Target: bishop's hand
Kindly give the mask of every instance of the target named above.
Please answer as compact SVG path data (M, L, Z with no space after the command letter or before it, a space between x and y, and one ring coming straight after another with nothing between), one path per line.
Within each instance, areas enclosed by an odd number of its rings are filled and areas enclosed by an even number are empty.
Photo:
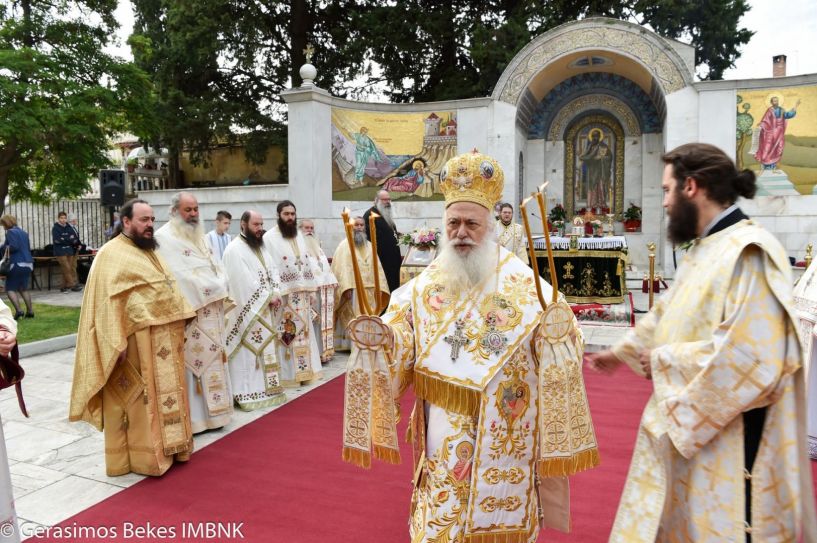
M600 373L611 374L623 363L610 349L595 353L589 353L587 356L587 361L590 368Z

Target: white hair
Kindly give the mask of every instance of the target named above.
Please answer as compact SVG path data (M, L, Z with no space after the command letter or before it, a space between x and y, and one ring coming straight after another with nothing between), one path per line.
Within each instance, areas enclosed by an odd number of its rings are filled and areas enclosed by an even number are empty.
M181 201L182 197L187 196L196 199L192 193L188 191L181 191L174 194L171 198L171 202L169 212L169 216L173 217L178 209Z

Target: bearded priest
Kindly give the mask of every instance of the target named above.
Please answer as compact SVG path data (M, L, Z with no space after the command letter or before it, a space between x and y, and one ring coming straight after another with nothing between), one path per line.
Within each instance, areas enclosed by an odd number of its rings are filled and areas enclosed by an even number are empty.
M493 241L494 222L491 209L502 193L504 175L497 161L476 151L450 158L441 172L441 188L445 198L444 241L440 254L421 274L394 292L381 324L376 317L361 317L351 323L354 346L347 373L343 459L367 467L372 456L393 463L399 461L392 390L399 396L413 383L416 401L409 425L415 460L410 532L412 542L463 541L526 543L536 541L540 525L569 530L569 505L567 475L595 466L599 459L581 372L583 341L569 307L562 301L552 303L545 313L534 282L539 281L545 299L552 299L552 288L515 255ZM374 364L365 343L385 337L381 342L389 356L389 364ZM563 331L560 336L550 335L550 324Z
M644 543L677 541L713 542L770 542L817 541L817 532L811 470L807 457L804 385L801 350L793 308L791 271L788 257L776 237L742 213L737 198L754 198L757 178L751 170L739 170L723 150L708 144L689 142L661 156L665 166L662 181L669 239L676 244L693 242L678 268L674 284L634 329L609 350L589 355L590 366L609 373L625 363L637 374L651 380L653 393L643 413L630 468L610 538L611 543Z
M159 245L157 250L173 273L184 297L196 313L196 318L188 323L185 330L185 359L187 390L190 406L190 420L193 434L223 427L232 419L232 401L225 349L225 312L233 306L228 297L227 280L221 264L214 256L206 241L204 229L199 217L198 201L190 192L180 192L172 196L169 222L159 229L155 235Z
M333 358L335 351L334 326L335 298L335 292L338 282L327 258L321 246L320 240L314 234L314 222L310 219L303 219L299 227L307 246L309 253L316 263L320 274L316 279L317 295L317 305L319 316L314 321L314 330L320 351L320 358L322 363L327 363Z
M297 229L297 216L295 204L287 199L277 205L278 218L276 227L264 234L264 245L279 273L282 302L275 314L278 337L278 358L281 364L281 375L283 387L294 387L311 382L321 375L321 352L313 330L313 321L319 318L318 308L318 280L322 275L316 259L311 256L303 236Z
M120 208L121 232L103 246L95 258L86 283L79 323L69 417L70 421L86 421L104 433L105 443L106 475L117 476L130 472L156 476L164 474L175 461L188 461L193 448L184 370L184 333L186 322L195 316L176 284L174 276L156 250L153 226L155 220L151 206L145 200L133 199Z
M273 312L281 303L278 272L263 246L263 219L257 211L249 210L243 213L240 220L240 233L224 250L223 261L228 280L230 296L238 306L228 314L226 343L230 376L234 400L240 409L247 411L283 404L286 399L280 380L280 366L276 353L276 331Z
M334 254L331 266L334 274L338 279L337 297L338 301L335 316L335 348L339 351L350 351L351 343L348 333L348 326L351 321L362 314L357 299L351 252L347 239L343 239L338 246ZM378 265L380 292L376 299L371 243L366 237L364 218L354 216L353 237L356 257L368 303L371 308L377 307L378 298L385 308L389 298L388 284L382 265Z

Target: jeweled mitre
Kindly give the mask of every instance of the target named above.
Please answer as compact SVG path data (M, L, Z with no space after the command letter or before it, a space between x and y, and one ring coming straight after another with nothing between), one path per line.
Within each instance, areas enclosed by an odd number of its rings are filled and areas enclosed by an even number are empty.
M501 197L504 184L504 175L502 169L497 161L491 157L480 153L475 149L471 152L459 155L448 160L440 174L441 187L447 207L453 203L465 201L475 203L491 210Z

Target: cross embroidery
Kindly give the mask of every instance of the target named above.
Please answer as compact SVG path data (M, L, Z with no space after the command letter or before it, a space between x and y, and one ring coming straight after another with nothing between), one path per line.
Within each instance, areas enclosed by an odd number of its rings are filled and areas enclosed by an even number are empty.
M563 277L566 279L570 279L574 278L572 271L575 267L572 263L568 261L563 267L565 273Z
M745 382L748 382L757 388L762 391L765 388L764 385L755 380L754 375L755 370L759 367L757 364L752 364L749 370L743 371L741 367L734 363L730 363L731 369L741 377L731 390L735 391L741 388Z
M451 352L450 357L452 361L456 361L459 355L460 348L470 343L470 340L463 335L462 332L465 323L461 320L457 320L455 324L455 330L454 334L444 337L444 341L451 346Z

